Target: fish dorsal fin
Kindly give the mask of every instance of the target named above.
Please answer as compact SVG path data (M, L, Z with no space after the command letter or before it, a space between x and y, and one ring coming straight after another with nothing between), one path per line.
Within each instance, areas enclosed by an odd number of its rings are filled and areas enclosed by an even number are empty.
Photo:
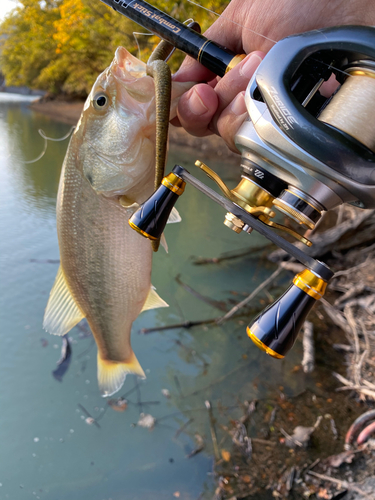
M167 224L181 222L181 217L179 213L175 207L173 207L171 212L167 221Z
M151 309L163 307L169 307L169 306L156 292L153 286L151 286L150 291L141 312Z
M122 386L128 373L132 373L136 374L142 378L146 378L145 374L141 366L134 353L132 351L130 358L123 362L113 361L102 359L98 351L98 383L100 391L103 397L107 397L112 395L118 391Z
M50 294L45 313L43 323L43 328L50 333L56 335L63 335L67 333L80 321L85 317L76 304L69 290L64 277L61 266L60 266L53 286Z

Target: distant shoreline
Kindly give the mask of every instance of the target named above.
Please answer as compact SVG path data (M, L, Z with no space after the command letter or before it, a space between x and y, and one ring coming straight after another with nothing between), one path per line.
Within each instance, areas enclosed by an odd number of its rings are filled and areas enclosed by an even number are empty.
M52 100L45 100L41 99L33 102L29 106L32 110L50 117L55 119L58 121L71 125L76 125L83 109L84 101L74 101Z
M170 141L173 143L183 147L192 148L202 151L209 155L223 157L229 162L239 164L239 156L231 152L227 147L222 139L215 135L203 138L193 137L181 128L171 126L170 131ZM45 100L41 99L30 104L29 108L36 112L49 116L58 121L71 125L76 125L83 109L84 101Z

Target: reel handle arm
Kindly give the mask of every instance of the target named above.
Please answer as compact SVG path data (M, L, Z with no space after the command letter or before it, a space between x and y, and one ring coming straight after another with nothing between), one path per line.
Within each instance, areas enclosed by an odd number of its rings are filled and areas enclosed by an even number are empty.
M141 206L128 221L131 227L144 236L152 240L160 238L167 222L170 213L178 198L184 190L187 181L231 213L242 220L247 225L255 229L289 253L309 268L296 275L291 286L278 300L258 316L253 324L247 327L247 333L257 346L264 350L273 357L282 358L293 346L300 328L315 302L323 296L329 279L333 276L333 272L324 264L310 257L280 236L276 234L266 225L230 200L218 194L193 176L186 169L176 164L172 172L164 178L160 187Z
M312 258L296 246L292 244L276 233L265 224L238 205L234 203L230 200L219 194L192 175L184 168L176 164L171 173L163 179L162 184L157 191L152 194L131 217L129 220L131 227L146 237L152 239L160 237L165 227L169 215L180 194L182 194L186 183L190 184L228 211L240 219L248 226L253 228L313 272L320 276L327 282L331 279L334 273L323 263Z

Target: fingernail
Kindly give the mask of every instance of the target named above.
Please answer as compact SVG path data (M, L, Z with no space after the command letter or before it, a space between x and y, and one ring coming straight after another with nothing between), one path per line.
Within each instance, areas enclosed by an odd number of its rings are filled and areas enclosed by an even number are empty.
M245 101L244 96L244 92L240 92L242 93L238 94L230 106L230 110L236 115L239 116L246 112L247 110Z
M197 91L193 88L189 97L189 103L190 109L192 113L198 116L202 115L208 111L208 109L204 104Z
M247 59L246 57L240 68L240 75L246 78L250 79L259 65L262 60L260 56L256 54L252 54Z

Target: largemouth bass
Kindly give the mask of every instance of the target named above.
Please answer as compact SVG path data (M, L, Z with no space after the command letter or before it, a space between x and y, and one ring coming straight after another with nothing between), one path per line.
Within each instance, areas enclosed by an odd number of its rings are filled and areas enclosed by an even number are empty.
M147 199L153 192L155 164L155 91L153 78L146 75L146 65L120 47L116 52L113 62L98 78L86 102L81 116L70 142L62 168L57 201L57 227L61 264L47 304L43 327L52 334L64 335L83 318L87 319L98 347L98 382L102 396L110 396L121 388L127 373L135 373L144 377L144 373L132 349L130 339L132 323L143 310L167 306L151 286L152 251L150 242L128 227L128 220L139 204ZM172 83L171 118L175 116L178 99L193 83Z

